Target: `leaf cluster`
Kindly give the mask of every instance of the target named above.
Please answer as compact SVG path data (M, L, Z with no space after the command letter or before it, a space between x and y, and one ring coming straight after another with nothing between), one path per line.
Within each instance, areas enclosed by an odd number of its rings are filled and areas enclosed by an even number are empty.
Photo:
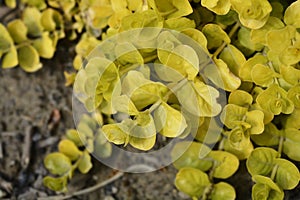
M3 68L10 68L19 64L23 69L29 72L35 71L41 67L40 58L52 58L58 41L66 35L71 39L79 38L75 49L76 55L73 62L75 73L66 75L68 86L75 81L74 90L78 98L89 112L99 113L104 118L101 129L91 122L80 123L77 130L68 131L66 140L61 141L58 152L49 155L45 160L45 165L56 177L46 177L44 182L50 188L57 190L65 190L67 180L79 166L83 159L90 160L89 153L97 151L104 157L110 155L110 142L119 145L130 145L140 150L146 151L152 149L158 137L186 137L196 128L195 140L179 159L174 162L175 167L179 169L175 183L176 187L196 199L235 199L235 190L225 181L219 182L215 179L225 179L233 175L239 166L239 160L247 159L247 168L255 183L252 190L252 199L284 199L283 191L295 188L299 182L299 171L291 161L300 161L299 153L300 147L300 63L300 1L295 1L289 5L283 0L205 0L181 1L169 0L127 1L121 0L61 0L34 1L22 0L24 7L21 18L0 26L0 55ZM112 41L106 39L137 28L144 28L143 32L136 31L134 39ZM171 29L192 38L197 45L185 43L183 37L175 32L165 31L161 28ZM228 92L227 104L222 108L218 101L221 92ZM170 154L175 158L186 144L178 143ZM102 45L101 56L90 55L98 45ZM11 7L18 6L14 0L6 0L6 4ZM91 166L90 161L84 161L86 173ZM217 143L218 150L207 147ZM146 27L156 27L156 31ZM289 159L283 159L282 153Z
M43 182L46 187L52 190L62 192L67 192L67 184L68 180L72 178L74 174L75 170L77 170L83 174L87 174L92 167L91 153L99 157L104 158L111 156L112 149L111 145L106 139L101 131L98 126L98 122L93 118L86 115L83 115L78 125L77 130L73 129L67 130L65 137L59 142L58 147L58 152L54 152L47 155L44 160L44 164L46 168L53 176L48 176L44 177ZM101 119L101 117L97 116L97 119Z

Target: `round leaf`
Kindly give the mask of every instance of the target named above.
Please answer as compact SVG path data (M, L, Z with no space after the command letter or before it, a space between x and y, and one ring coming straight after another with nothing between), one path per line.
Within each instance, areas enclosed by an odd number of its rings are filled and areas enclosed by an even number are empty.
M252 189L252 199L255 200L265 200L269 199L276 200L283 200L284 198L284 192L282 191L278 192L274 190L271 190L270 187L262 183L258 183L254 185Z
M236 90L232 92L231 92L228 98L228 102L229 104L233 104L244 107L247 107L251 105L253 101L253 99L252 95L246 92L247 91L240 90Z
M66 173L70 173L71 169L72 169L71 160L65 155L61 153L57 152L49 154L48 154L44 160L44 164L47 169L53 174L58 175L65 175Z
M27 39L27 30L28 30L23 21L19 19L16 19L7 24L7 28L11 36L16 43L20 43L26 41Z
M267 185L267 186L273 190L277 191L278 192L282 192L282 191L279 186L275 183L274 183L272 179L268 177L260 175L254 175L252 178L254 182Z
M239 166L239 162L238 158L234 155L230 153L223 151L211 151L208 156L209 157L213 158L213 159L215 162L215 167L213 175L215 178L219 178L224 179L228 178L234 174L237 170Z
M300 15L300 2L298 1L296 1L289 5L289 6L286 10L284 16L284 21L286 24L295 26L296 28L300 28L300 21L299 23Z
M84 174L88 173L91 168L92 168L91 157L88 151L84 151L82 156L81 156L80 160L78 164L78 168L80 172Z
M278 166L277 172L275 177L275 181L281 188L285 190L289 190L293 189L298 185L300 178L300 174L298 168L291 162L287 160L279 158L278 158L274 160L274 164Z
M207 174L206 174L200 170L192 168L184 168L180 169L176 176L175 182L175 186L181 191L187 194L192 197L196 197L199 198L203 193L206 187L208 187L210 184Z
M24 46L18 49L18 58L20 66L27 72L34 72L38 70L42 67L42 64L40 62L39 55L35 48L31 46Z
M288 128L284 130L285 132L285 139L283 145L283 152L290 158L296 161L300 161L300 153L299 155L300 149L300 130L298 130L294 128Z
M214 184L213 189L211 195L211 200L232 200L236 199L236 193L234 187L227 183L223 182L218 182L220 183Z
M215 65L216 63L217 68L213 67L209 67L209 66L204 69L204 75L209 79L216 85L221 88L222 88L227 91L232 91L237 89L241 84L241 80L231 72L227 65L223 60L219 59L214 59Z
M274 165L274 161L278 155L278 152L273 149L264 147L261 147L257 148L253 151L252 152L250 156L247 160L246 164L249 172L252 176L257 175L269 175L273 169Z
M187 124L185 119L181 112L173 108L163 101L160 106L154 111L153 115L155 123L156 131L166 137L176 137L183 133L183 131L187 128Z
M58 148L60 153L62 153L68 157L73 161L78 159L81 155L82 153L77 147L71 140L64 139L59 142Z

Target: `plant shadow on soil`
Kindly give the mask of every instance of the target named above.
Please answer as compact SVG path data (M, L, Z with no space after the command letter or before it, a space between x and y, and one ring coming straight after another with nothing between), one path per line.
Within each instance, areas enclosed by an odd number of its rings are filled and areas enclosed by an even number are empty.
M71 68L72 58L68 58L70 49L66 46L58 50L55 57L49 61L43 61L44 67L38 72L31 74L26 73L19 68L10 69L6 70L0 69L0 154L0 198L15 199L34 200L40 197L46 197L56 194L48 190L42 185L42 179L47 173L43 165L43 158L49 153L57 150L57 143L67 129L74 127L71 104L72 96L72 89L64 86L63 70ZM84 199L89 200L104 199L108 200L115 199L119 200L160 199L166 200L179 199L190 199L185 195L175 189L174 182L176 171L172 165L155 172L143 174L126 174L118 180L94 192L71 199ZM93 185L104 180L113 175L116 172L94 160L94 168L86 175L76 173L69 185L69 191L73 192ZM245 168L245 162L242 162L239 171L232 177L228 181L237 189L237 199L250 199L252 182ZM286 199L295 200L300 199L300 186L286 195ZM29 164L26 163L26 157L29 158ZM30 140L25 138L29 135ZM1 197L5 192L6 196Z

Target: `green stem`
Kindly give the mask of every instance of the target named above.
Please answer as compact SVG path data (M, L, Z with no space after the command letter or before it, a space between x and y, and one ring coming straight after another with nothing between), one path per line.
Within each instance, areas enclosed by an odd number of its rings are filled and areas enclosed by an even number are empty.
M232 28L229 33L229 35L228 33L229 38L233 38L232 37L239 28L240 26L241 25L237 22ZM225 42L223 42L221 46L214 52L213 57L217 57L223 50L226 46L228 44Z
M221 134L221 138L218 146L218 150L223 150L224 148L225 139Z
M273 168L271 175L270 179L271 178L273 181L275 179L277 172L279 166L277 165L276 164Z
M282 136L280 136L278 148L278 156L276 157L280 158L282 153L283 147L284 137ZM273 169L271 175L270 179L271 178L273 180L274 180L277 173L278 167L280 166L276 165L273 167Z
M278 156L280 159L283 150L283 146L284 138L283 136L280 136L278 150Z
M268 65L273 72L276 73L277 73L272 63L273 62L268 62ZM278 77L274 77L275 83L280 86L280 84L278 80Z
M145 58L144 59L144 63L146 63L146 64L156 59L157 58L157 54L149 56Z
M201 197L201 200L208 200L213 188L213 184L211 184L205 188L203 193Z

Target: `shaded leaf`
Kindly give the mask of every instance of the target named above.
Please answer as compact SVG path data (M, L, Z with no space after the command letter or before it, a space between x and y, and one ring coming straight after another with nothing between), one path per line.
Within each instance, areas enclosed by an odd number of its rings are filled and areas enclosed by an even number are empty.
M211 150L209 147L203 144L196 142L180 142L175 145L171 152L171 156L173 161L173 166L174 164L175 168L180 169L186 167L190 167L198 169L204 171L206 171L212 167L212 160L206 159L200 159L198 155L202 155L202 157L206 157L207 155Z
M63 192L67 191L67 187L66 189L67 183L67 177L65 176L56 178L49 176L47 176L43 178L43 184L50 189L54 191L58 191L56 192L63 191Z
M27 45L28 46L24 46L18 49L18 57L19 63L22 69L23 69L27 72L34 72L38 70L42 67L42 64L40 62L39 55L35 48L33 46Z
M78 164L78 168L80 172L84 174L88 173L91 168L92 168L91 157L88 151L84 151L82 157L81 157L79 162Z

